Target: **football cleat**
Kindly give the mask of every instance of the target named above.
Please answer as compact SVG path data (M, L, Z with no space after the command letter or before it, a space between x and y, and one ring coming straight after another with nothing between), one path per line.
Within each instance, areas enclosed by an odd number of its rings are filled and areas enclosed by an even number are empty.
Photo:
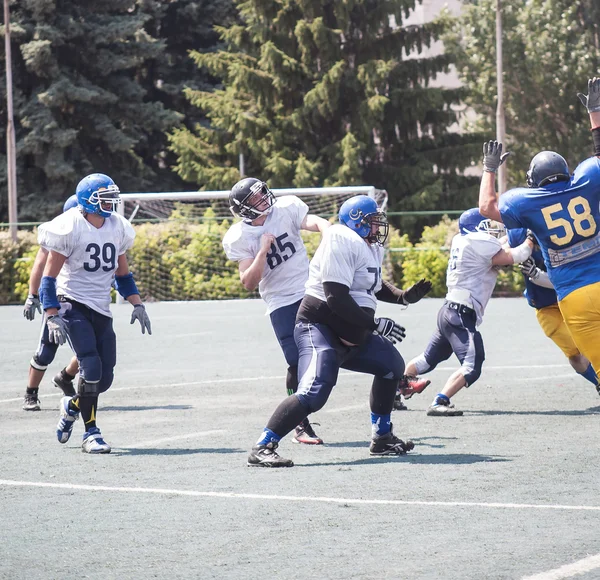
M405 442L397 437L393 433L393 428L390 432L384 435L373 438L370 445L370 456L404 455L409 451L414 450L414 444L410 439Z
M265 445L258 445L253 447L248 457L247 466L268 467L274 468L279 467L291 467L294 465L292 460L283 458L276 452L278 445L278 443L272 441Z
M60 402L60 419L58 423L56 432L58 441L63 444L67 442L71 435L74 423L79 417L79 411L74 411L69 408L69 404L71 397L64 396Z
M399 391L403 396L407 400L411 398L414 394L419 394L425 390L425 388L431 384L431 381L426 379L418 379L417 377L406 375L400 380L399 387Z
M408 409L406 405L404 403L402 399L402 396L400 391L398 391L395 397L394 402L393 409L396 410L400 410L400 411Z
M106 454L111 452L111 448L104 440L100 431L97 427L92 428L83 435L82 450L84 452L92 454Z
M323 445L323 440L319 437L318 437L314 431L310 422L306 418L301 424L296 427L294 437L292 438L292 442L297 443L313 445ZM315 425L319 425L316 422Z
M430 406L427 411L427 416L462 416L464 411L457 410L453 403L447 403L437 398Z
M63 392L65 396L70 397L75 397L76 393L72 380L68 380L63 377L62 373L58 373L52 380L53 385L58 388Z
M25 393L22 409L28 411L41 411L41 405L38 396L38 392L37 390L33 393Z

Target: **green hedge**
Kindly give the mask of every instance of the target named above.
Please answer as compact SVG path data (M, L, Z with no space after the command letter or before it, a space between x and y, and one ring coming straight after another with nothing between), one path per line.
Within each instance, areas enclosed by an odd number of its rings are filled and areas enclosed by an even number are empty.
M135 225L137 234L134 246L127 256L143 300L199 300L256 297L256 293L245 290L240 282L236 263L228 261L222 249L221 240L231 224L230 220L217 221L212 210L208 209L202 222L190 222L184 211L176 210L170 221ZM457 231L457 222L444 217L438 225L425 228L420 241L413 246L406 236L391 228L386 266L389 275L397 286L406 287L424 277L433 281L431 297L442 297L446 294L445 278L450 241ZM18 243L13 243L7 234L0 234L0 304L23 303L28 292L28 277L37 249L35 232L20 232ZM516 267L501 269L495 295L517 295L523 291L523 278ZM313 255L320 240L320 234L302 232L309 256Z

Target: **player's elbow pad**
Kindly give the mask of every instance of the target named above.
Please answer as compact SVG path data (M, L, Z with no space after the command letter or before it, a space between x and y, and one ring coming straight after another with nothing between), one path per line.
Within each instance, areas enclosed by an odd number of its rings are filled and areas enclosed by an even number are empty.
M524 243L520 245L515 248L511 248L510 252L513 258L513 262L516 264L522 263L530 257L532 252L532 249L528 243L524 241Z
M40 299L44 310L51 308L60 309L60 305L57 297L56 278L49 276L43 276L41 281L40 290Z
M115 282L116 288L119 293L122 297L126 299L130 296L135 294L139 295L139 291L134 280L132 272L131 272L123 276L115 276Z

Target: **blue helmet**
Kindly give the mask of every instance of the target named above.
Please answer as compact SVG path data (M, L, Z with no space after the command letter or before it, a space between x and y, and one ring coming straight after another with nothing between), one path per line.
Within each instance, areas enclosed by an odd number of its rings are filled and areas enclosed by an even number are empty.
M345 201L340 208L339 213L339 219L340 223L347 226L371 244L376 243L380 245L384 244L388 236L389 226L385 212L379 209L374 199L364 195L357 195Z
M87 176L80 181L76 189L76 194L78 203L83 209L85 213L94 213L106 218L110 216L115 210L117 206L121 201L119 188L109 176L99 173L95 173Z
M63 206L63 213L73 208L78 206L78 202L77 195L73 194L66 200Z
M563 181L568 181L570 177L569 169L566 161L562 156L555 152L551 151L542 151L533 157L527 172L527 185L530 187L541 187L548 184Z
M505 229L503 225L488 218L486 218L480 213L478 208L471 208L460 215L458 222L459 230L461 235L466 235L470 233L475 233L479 232L486 233L495 237L500 237L505 234Z

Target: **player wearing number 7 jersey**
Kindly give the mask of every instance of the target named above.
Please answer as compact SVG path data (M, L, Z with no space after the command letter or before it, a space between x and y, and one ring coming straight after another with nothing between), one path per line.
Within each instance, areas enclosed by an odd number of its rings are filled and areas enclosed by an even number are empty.
M527 175L528 188L516 188L497 198L494 186L494 172L507 155L502 155L502 145L494 141L484 144L484 161L485 169L480 188L479 207L482 215L505 222L507 228L528 228L534 233L539 243L550 280L557 293L561 312L575 344L596 370L600 369L600 111L600 77L588 80L588 95L578 95L588 110L594 144L594 156L582 161L571 176L566 162L558 153L543 150L532 159Z
M267 184L256 178L245 178L236 183L230 192L229 201L232 214L243 219L232 225L223 238L222 245L229 260L238 262L240 278L244 287L249 290L258 290L266 304L273 328L288 365L286 384L288 394L296 393L298 386L298 350L294 341L294 328L297 311L304 294L304 287L308 276L309 262L300 231L323 232L330 225L328 221L310 213L307 205L296 196L275 197ZM322 444L322 440L315 434L309 421L305 420L296 429L294 441L307 444Z

